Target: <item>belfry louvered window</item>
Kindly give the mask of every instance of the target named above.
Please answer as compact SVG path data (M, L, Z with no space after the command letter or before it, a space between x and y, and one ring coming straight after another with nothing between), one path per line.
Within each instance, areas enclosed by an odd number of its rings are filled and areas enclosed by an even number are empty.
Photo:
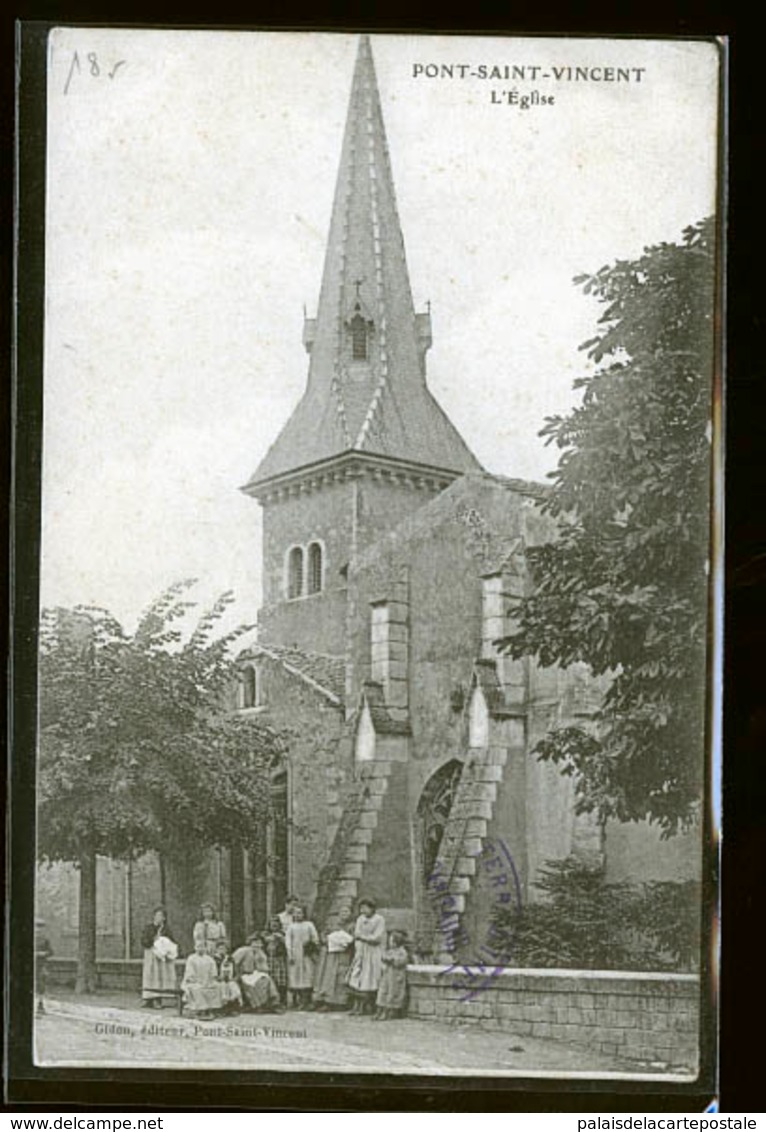
M304 556L302 547L293 547L289 553L288 560L287 595L289 599L300 597L303 592L304 566Z
M320 544L316 542L312 542L308 548L308 562L307 593L312 594L321 592L323 579L323 561L322 548Z
M368 327L367 322L361 313L357 312L351 320L349 325L351 334L352 354L353 360L367 360L368 352Z

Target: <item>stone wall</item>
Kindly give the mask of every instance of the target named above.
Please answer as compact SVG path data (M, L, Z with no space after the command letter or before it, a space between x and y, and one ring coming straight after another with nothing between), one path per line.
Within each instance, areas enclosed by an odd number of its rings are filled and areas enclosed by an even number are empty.
M426 1019L477 1025L522 1037L547 1038L579 1045L603 1054L694 1071L698 1060L699 1006L699 979L696 975L653 973L509 969L490 979L487 986L467 1002L466 976L458 969L447 973L442 966L412 966L408 967L409 1015Z
M121 960L102 959L96 962L97 988L135 992L137 996L141 994L143 961L141 959ZM52 958L47 964L47 991L55 995L55 989L60 987L73 988L75 983L77 962L74 958ZM180 985L184 969L184 960L179 960L176 964L177 983Z
M447 975L442 966L412 966L408 967L409 1015L426 1020L504 1031L515 1036L552 1039L631 1061L652 1063L693 1072L697 1069L699 1018L699 981L697 976L651 973L539 970L505 970L471 1001L461 1001L468 992L453 986L459 976L458 970ZM142 963L136 959L130 961L100 960L97 965L99 988L140 992ZM52 959L48 966L48 986L55 996L55 987L74 986L76 960ZM178 961L177 970L180 979L184 963Z
M286 672L279 663L265 659L261 662L264 708L257 718L286 735L289 796L288 822L290 831L289 862L289 886L303 900L310 904L314 896L319 872L327 857L335 827L340 816L339 803L352 770L352 751L342 709L332 703L299 678Z

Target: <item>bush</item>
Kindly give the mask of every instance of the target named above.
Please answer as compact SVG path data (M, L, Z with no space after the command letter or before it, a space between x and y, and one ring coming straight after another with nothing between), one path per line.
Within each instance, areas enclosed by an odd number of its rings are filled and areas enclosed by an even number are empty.
M698 882L605 883L602 870L571 857L558 861L548 861L534 887L540 891L540 898L518 911L504 907L497 910L494 921L498 948L514 966L620 970L686 971L697 970L700 944L701 892Z

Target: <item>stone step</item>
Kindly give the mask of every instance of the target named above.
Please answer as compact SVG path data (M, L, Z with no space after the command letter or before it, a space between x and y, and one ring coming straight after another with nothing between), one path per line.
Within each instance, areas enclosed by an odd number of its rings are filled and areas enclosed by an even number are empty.
M362 878L364 865L360 862L346 860L340 867L338 875L340 879L353 879L358 880Z
M353 862L366 863L368 855L367 844L348 844L344 854L344 859L348 862Z
M457 823L449 822L443 834L440 846L440 859L442 858L444 850L457 847L461 844L463 837L463 832L462 827L459 828Z
M491 764L505 766L508 758L508 749L504 747L495 747L488 750L483 761L485 765Z
M391 774L392 762L385 760L372 760L364 763L364 767L360 775L361 779L369 783L372 779L383 777L387 777Z
M476 801L488 801L492 802L496 801L497 785L494 781L487 782L473 781L474 782L462 784L457 801L465 803Z
M377 796L385 794L388 787L388 777L378 777L370 780L368 784L368 788L371 796Z
M372 843L373 829L368 827L358 827L350 834L349 845L357 845L368 846Z
M483 764L476 767L474 774L474 781L483 782L491 782L498 783L502 781L503 777L503 766L496 764Z
M480 819L487 820L491 818L494 804L492 800L470 799L454 806L450 820L454 820L460 831L464 826L468 829L468 823ZM454 813L457 807L458 812Z

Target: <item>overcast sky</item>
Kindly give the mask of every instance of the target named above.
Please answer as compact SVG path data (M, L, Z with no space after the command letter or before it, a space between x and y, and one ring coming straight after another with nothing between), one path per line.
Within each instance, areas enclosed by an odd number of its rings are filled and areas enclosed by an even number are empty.
M303 307L315 314L357 38L347 35L67 28L54 31L50 42L42 603L106 605L129 626L152 597L178 578L198 576L201 601L232 587L238 596L235 620L253 620L259 598L260 508L239 492L305 388L308 360L301 343ZM577 346L591 335L600 309L571 284L574 275L641 252L645 244L678 239L685 226L714 211L717 57L712 45L685 42L377 36L372 41L416 308L432 303L434 345L428 357L430 387L488 471L542 480L557 458L536 436L547 414L564 412L576 402L572 384L586 363ZM644 68L639 82L566 81L562 67ZM480 66L540 66L536 78L498 81L478 78ZM528 107L491 101L512 90L554 97L555 103ZM465 64L466 78L425 78L416 66Z

